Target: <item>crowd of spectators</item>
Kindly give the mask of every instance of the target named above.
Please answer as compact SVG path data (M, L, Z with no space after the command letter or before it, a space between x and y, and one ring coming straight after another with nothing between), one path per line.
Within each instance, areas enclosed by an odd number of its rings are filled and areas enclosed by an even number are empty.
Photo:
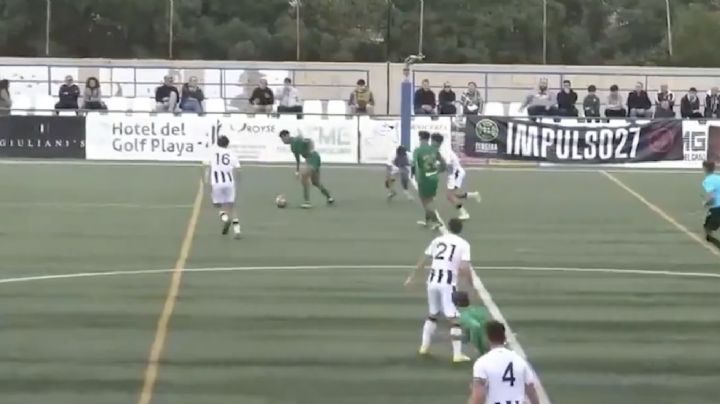
M667 84L662 84L652 99L642 83L638 82L633 90L623 97L617 85L611 85L603 103L595 85L588 86L582 104L583 117L602 117L603 107L605 117L656 118L672 118L676 116L676 97ZM437 94L433 91L429 79L424 79L414 93L414 113L418 115L474 115L482 113L485 101L476 83L471 80L458 98L450 82L445 82ZM564 80L560 91L556 93L549 89L547 78L541 78L536 89L524 99L519 108L531 116L554 116L575 117L580 115L578 108L579 97L570 80ZM205 96L197 77L193 76L178 89L172 75L166 75L162 83L155 91L155 112L187 113L205 113ZM275 91L268 86L267 80L262 78L248 99L251 113L303 113L303 102L299 92L290 78L284 79L283 85ZM94 77L88 77L82 91L69 74L58 90L55 110L108 110L102 94L100 81ZM694 86L680 98L680 116L684 118L720 118L720 91L714 86L702 97ZM375 114L375 98L365 79L359 79L347 99L346 114ZM9 80L0 80L0 115L8 115L13 104ZM410 78L410 70L404 69L405 78Z

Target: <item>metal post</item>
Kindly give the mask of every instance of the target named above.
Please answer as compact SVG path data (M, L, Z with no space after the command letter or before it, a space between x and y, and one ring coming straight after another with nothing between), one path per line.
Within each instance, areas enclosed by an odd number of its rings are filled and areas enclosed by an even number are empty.
M547 64L547 17L548 19L547 12L547 0L543 0L543 32L542 37L543 42L542 46L543 52L543 64Z
M673 55L673 45L672 36L671 15L670 0L665 0L666 6L666 10L667 28L667 32L668 48L669 56L672 57Z
M169 23L168 36L169 34L168 42L169 40L168 47L168 58L173 60L173 52L174 30L174 0L169 0Z
M424 0L420 0L420 11L419 32L419 36L418 55L423 55L423 43L424 21Z
M301 13L300 15L301 0L294 0L295 4L296 14L296 61L300 61L301 51L301 40L300 33L301 29L300 25L300 21Z
M45 56L48 57L50 56L50 41L51 19L51 0L46 0L46 11L45 44Z
M386 0L387 9L386 10L386 23L385 46L385 57L387 63L390 59L391 45L391 34L392 14L392 10L393 4L392 0Z

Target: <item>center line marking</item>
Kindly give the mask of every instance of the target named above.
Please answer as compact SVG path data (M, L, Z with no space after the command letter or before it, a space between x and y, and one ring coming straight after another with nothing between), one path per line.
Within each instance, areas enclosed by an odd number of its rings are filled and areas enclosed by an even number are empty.
M158 320L155 334L148 358L147 366L145 370L142 389L137 404L150 404L158 376L160 359L161 359L167 337L169 323L172 316L180 289L184 267L185 267L193 242L195 232L202 204L204 189L204 185L202 180L200 180L192 211L176 263L172 273L171 281L161 314Z
M651 202L624 182L612 174L604 170L599 172L611 181L641 202L653 212L672 225L681 232L685 234L705 248L714 255L720 257L720 252L713 246L707 243L699 236L691 231L659 207Z

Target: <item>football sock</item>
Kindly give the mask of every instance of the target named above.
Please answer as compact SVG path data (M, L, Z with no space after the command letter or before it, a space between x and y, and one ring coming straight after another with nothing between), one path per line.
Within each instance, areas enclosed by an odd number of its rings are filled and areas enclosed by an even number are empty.
M240 227L239 220L240 219L236 218L232 221L234 233L240 233Z
M466 192L461 194L456 194L456 197L460 199L467 199L468 197L468 193Z
M303 197L305 202L309 204L310 196L309 188L308 184L303 183Z
M436 322L431 320L427 319L423 325L422 336L422 341L421 345L426 348L430 346L433 334L434 334L437 327Z
M459 326L454 326L450 328L450 333L452 344L453 356L457 356L462 355L462 330Z

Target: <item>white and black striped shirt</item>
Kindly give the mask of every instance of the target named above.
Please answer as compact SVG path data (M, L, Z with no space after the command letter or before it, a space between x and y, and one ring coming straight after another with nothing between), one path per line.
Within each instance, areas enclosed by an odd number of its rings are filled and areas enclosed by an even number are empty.
M427 280L428 284L433 283L444 284L453 286L457 286L458 274L462 262L470 262L470 246L468 242L459 236L454 234L447 234L434 239L426 249L425 254L433 259L430 273Z
M209 161L210 171L210 181L211 185L228 184L234 184L234 170L240 167L240 164L237 158L229 149L217 147L211 154Z

